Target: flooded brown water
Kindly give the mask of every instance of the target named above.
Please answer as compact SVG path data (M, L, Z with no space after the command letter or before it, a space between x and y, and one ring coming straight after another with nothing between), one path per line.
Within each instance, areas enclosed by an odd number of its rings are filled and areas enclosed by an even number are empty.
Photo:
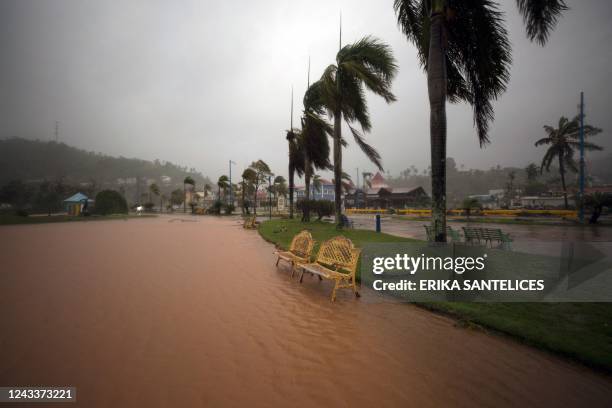
M288 268L274 268L273 247L253 231L244 231L234 220L199 217L196 222L181 222L164 217L153 219L0 227L0 385L77 386L78 406L95 407L308 406L402 406L611 406L612 382L611 378L504 338L454 326L454 321L405 304L371 301L367 292L357 300L347 291L340 293L337 303L329 302L330 284L306 277L302 285L289 277Z

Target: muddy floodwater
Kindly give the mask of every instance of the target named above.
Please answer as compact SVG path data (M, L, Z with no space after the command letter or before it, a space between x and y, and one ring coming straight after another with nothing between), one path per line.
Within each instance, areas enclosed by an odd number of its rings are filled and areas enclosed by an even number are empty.
M612 380L606 376L508 339L456 326L453 321L410 305L376 300L365 290L362 299L355 299L348 290L340 292L336 304L329 301L331 285L307 276L301 285L289 276L288 268L274 268L273 246L261 239L256 231L244 231L234 218L166 217L127 220L0 227L0 386L77 386L77 407L332 406L344 407L521 406L608 407L612 405Z

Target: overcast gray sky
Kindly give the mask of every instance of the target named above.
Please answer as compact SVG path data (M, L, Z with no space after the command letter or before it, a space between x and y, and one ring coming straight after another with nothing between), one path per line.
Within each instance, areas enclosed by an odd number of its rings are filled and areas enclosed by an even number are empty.
M308 55L312 62L311 78L318 78L327 64L333 63L338 44L338 16L342 10L344 42L352 42L369 33L391 44L399 63L399 72L393 87L399 101L388 106L379 98L368 94L373 128L367 139L380 151L386 169L394 174L414 164L421 170L429 165L429 111L425 76L417 63L415 49L398 30L391 0L309 0L213 1L191 0L162 1L42 0L0 0L0 137L53 138L55 120L60 120L60 140L81 148L114 155L165 160L195 168L214 179L226 172L229 158L237 162L236 174L252 161L260 158L268 162L277 174L286 174L287 158L284 130L289 127L291 85L295 90L295 123L301 110L301 99L306 87ZM556 124L560 115L575 116L580 90L585 90L588 122L605 129L596 139L609 150L612 125L612 82L610 78L612 55L612 4L607 0L569 0L571 10L564 15L546 48L528 42L514 1L501 1L511 36L514 63L508 91L495 103L496 119L491 130L492 145L479 149L468 105L448 106L448 155L468 168L487 168L496 164L523 166L542 157L542 149L533 148L534 141L543 135L542 124ZM345 152L344 169L353 175L356 169L374 169L353 142Z

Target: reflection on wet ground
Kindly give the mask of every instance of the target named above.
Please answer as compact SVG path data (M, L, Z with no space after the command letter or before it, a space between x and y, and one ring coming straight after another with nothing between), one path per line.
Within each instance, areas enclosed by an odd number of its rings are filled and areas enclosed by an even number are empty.
M569 226L554 226L528 225L462 222L449 221L448 225L457 230L462 231L462 227L500 228L504 232L509 233L513 240L512 247L514 251L559 256L563 250L563 243L574 242L612 242L612 227L587 225L583 227ZM429 223L425 221L414 221L383 216L381 220L381 228L383 232L393 235L426 240L424 225ZM375 217L364 215L352 215L350 219L354 220L355 228L375 230Z
M76 385L79 405L88 407L305 406L608 406L612 398L612 380L605 376L506 339L454 326L453 321L409 305L375 299L367 290L359 300L346 291L341 292L336 303L329 302L330 284L306 277L302 285L290 277L287 268L274 268L273 246L263 241L255 231L244 231L236 220L198 217L196 222L169 222L169 216L150 219L0 227L0 261L2 277L0 288L0 385Z

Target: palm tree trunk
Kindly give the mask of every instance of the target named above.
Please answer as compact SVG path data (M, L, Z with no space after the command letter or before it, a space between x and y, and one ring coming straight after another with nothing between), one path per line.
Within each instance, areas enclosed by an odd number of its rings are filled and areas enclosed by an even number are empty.
M340 110L338 109L334 114L334 139L333 148L335 195L335 222L337 226L341 226L342 204L342 161L341 128L342 119Z
M184 213L186 213L186 186L184 183Z
M562 158L560 154L559 159L559 169L561 178L562 186L564 197L564 207L567 211L568 207L568 200L566 184L565 177L565 171Z
M289 169L289 219L293 219L294 215L293 211L293 207L294 181L294 170L292 162L290 158Z
M303 213L302 222L310 222L310 209L309 205L310 199L311 174L310 169L311 165L310 164L310 160L307 153L305 153L305 157L304 161L305 167L304 175L305 179L305 204L303 207Z
M432 201L432 228L435 242L446 242L446 168L445 164L446 154L446 113L445 108L447 85L447 78L443 40L443 21L444 17L441 12L433 12L431 17L430 36L430 42L427 71L428 81L428 91L430 103L430 127L431 161Z

